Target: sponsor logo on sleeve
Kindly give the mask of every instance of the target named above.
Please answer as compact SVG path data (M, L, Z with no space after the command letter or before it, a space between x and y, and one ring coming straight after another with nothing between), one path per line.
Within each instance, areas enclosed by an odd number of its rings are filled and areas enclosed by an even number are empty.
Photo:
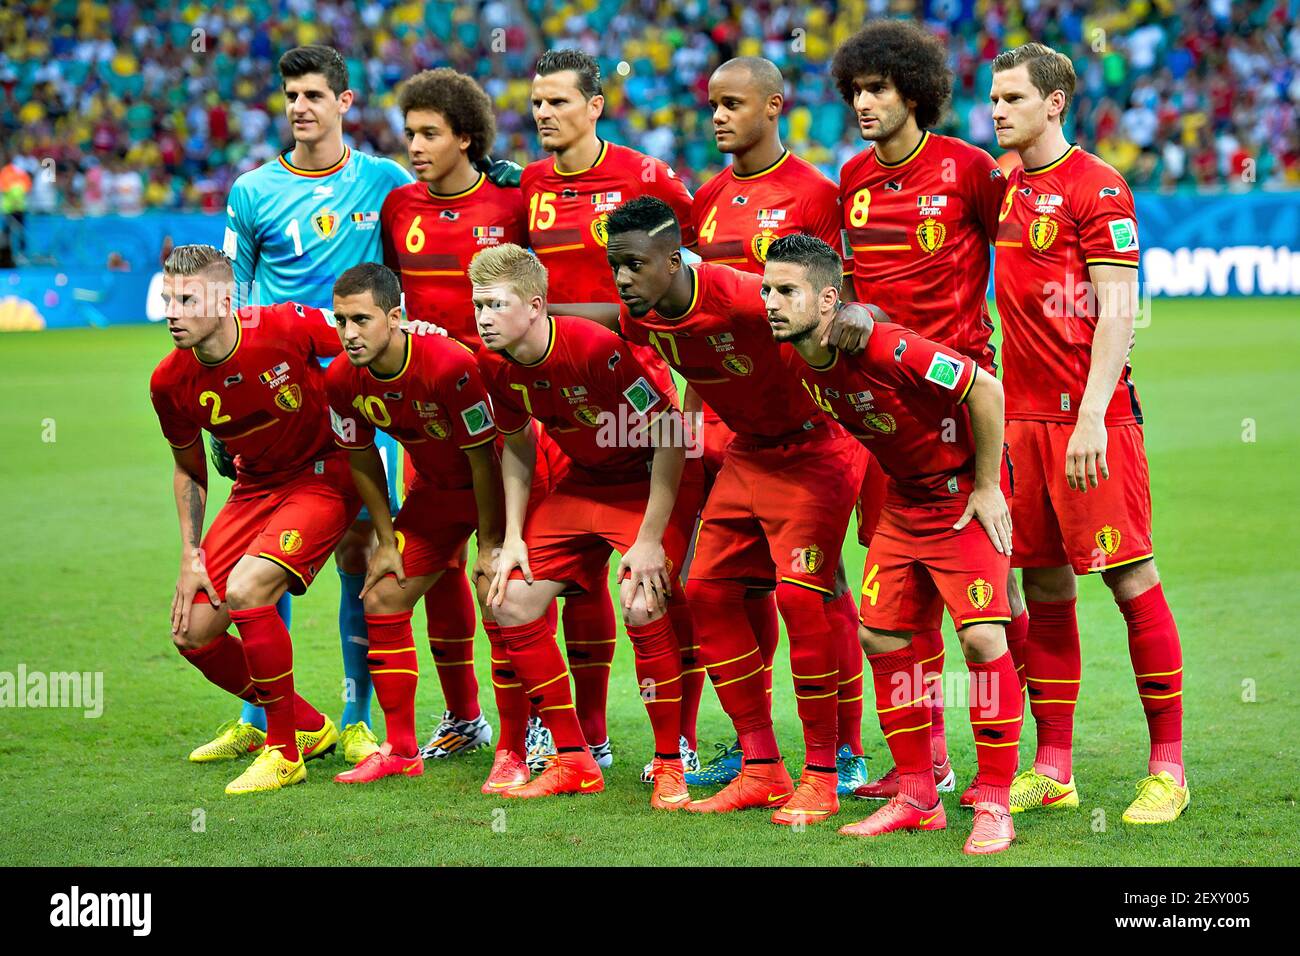
M1117 187L1103 187L1098 194L1099 198L1115 197L1119 195L1120 191Z
M1108 226L1115 251L1120 252L1133 251L1138 249L1138 242L1136 226L1132 219L1125 218L1109 222Z
M657 403L660 397L657 392L644 377L640 377L622 393L635 411L640 414L644 414Z
M954 390L962 372L962 362L941 354L935 354L924 378L950 390Z
M473 437L491 429L494 425L491 413L487 406L486 402L481 401L461 411L461 416L469 435Z

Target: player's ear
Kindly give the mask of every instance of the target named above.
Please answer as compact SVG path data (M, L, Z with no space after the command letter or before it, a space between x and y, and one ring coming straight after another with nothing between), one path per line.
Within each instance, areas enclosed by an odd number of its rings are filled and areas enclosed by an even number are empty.
M387 317L390 330L395 330L400 326L402 318L402 308L400 305L389 310Z
M775 93L768 97L767 112L769 117L778 117L783 113L784 98L782 93Z
M589 112L593 120L600 118L603 112L604 98L603 94L595 94L588 102L589 108Z
M350 109L355 97L354 93L351 89L347 89L338 95L338 99L340 106L340 114L345 113Z

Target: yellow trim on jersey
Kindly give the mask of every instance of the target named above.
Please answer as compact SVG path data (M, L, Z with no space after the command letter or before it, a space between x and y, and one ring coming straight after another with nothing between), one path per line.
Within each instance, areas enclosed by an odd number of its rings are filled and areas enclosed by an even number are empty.
M730 167L734 180L745 182L754 180L771 173L782 166L792 155L787 148L778 160L766 168L758 172L744 175L734 172L734 164Z
M196 437L188 443L182 445L178 445L169 441L168 444L173 448L177 450L183 450L191 447L201 439L202 429L200 429L196 435Z
M307 583L301 574L285 562L273 555L263 552L261 552L257 555L281 566L295 576L302 584L305 590Z
M555 347L557 335L554 318L553 316L548 316L549 328L549 341L546 350L540 358L534 362L523 362L510 356L511 360L524 367L536 367L545 363L552 353Z
M458 446L463 450L468 450L482 446L495 440L495 434L479 441L463 446Z
M804 588L833 596L834 591L807 582L787 577L783 577L779 580L783 582L793 584Z
M995 247L1019 248L1023 248L1023 242L1019 241L1004 240L995 241Z
M584 243L571 244L534 248L534 253L538 255L569 251L586 248Z
M273 420L254 427L245 432L220 439L225 442L245 437L256 432L272 426L278 423L281 419L273 419Z
M508 431L498 428L499 433L505 436L511 436L519 433L529 426L532 422L531 415L526 422L518 428Z
M989 617L987 618L969 618L963 619L962 623L957 627L958 630L975 624L988 623L1009 623L1011 619L1008 617Z
M470 187L457 193L447 194L441 194L434 191L430 186L425 189L429 197L437 201L446 201L453 200L465 197L480 189L486 181L486 175L481 171L478 180Z
M961 404L965 402L979 374L979 369L977 365L974 372L971 376L967 386L957 401L957 404Z
M376 380L382 382L392 382L402 378L408 369L411 362L413 352L411 335L408 334L404 345L405 352L403 362L398 372L390 376L385 376L375 372L371 365L365 366L368 373Z
M601 149L596 160L590 166L583 169L572 171L571 172L560 170L557 163L553 163L552 169L561 176L576 176L589 171L597 167L603 162L607 155L609 146L608 142L601 140Z
M1023 169L1024 174L1030 176L1043 174L1052 170L1058 167L1078 149L1077 145L1071 145L1063 155L1057 159L1043 166L1032 169L1026 168Z
M343 156L334 164L322 170L310 170L302 169L291 164L286 157L291 150L290 148L279 154L279 161L284 168L293 174L309 178L318 178L330 175L342 169L350 161L351 151L345 144Z
M910 244L883 244L879 245L862 245L864 246L850 245L851 251L858 252L889 251L906 251L911 249Z
M344 450L351 451L356 451L365 450L374 446L373 441L361 446L352 446L343 444L336 436L335 441L336 446Z
M820 372L825 372L834 368L838 361L840 351L833 347L829 347L832 354L830 362L825 365L819 366L807 361L808 366L814 370Z
M692 296L687 311L678 316L670 316L656 310L656 314L665 319L672 322L679 322L691 316L698 306L700 297L701 285L698 272L694 266L689 266L693 284ZM726 379L713 379L699 381L726 381Z
M882 160L879 155L877 150L873 148L872 153L877 163L882 167L888 169L895 169L900 168L914 160L919 154L929 140L930 134L928 130L923 132L922 136L917 145L908 155L901 160L894 163L889 163Z
M1098 573L1146 560L1153 559L1153 553L1147 553L1147 554L1104 566L1095 568L1090 568L1087 573Z
M401 271L403 276L436 277L461 276L465 275L464 270L418 270L402 269Z
M234 315L236 327L236 342L228 354L219 360L213 362L209 362L203 359L193 349L191 352L199 363L205 367L214 368L223 364L233 357L242 342L242 323L239 318L237 310Z
M1139 268L1139 262L1126 260L1102 258L1095 259L1085 259L1085 265L1113 265L1134 268Z

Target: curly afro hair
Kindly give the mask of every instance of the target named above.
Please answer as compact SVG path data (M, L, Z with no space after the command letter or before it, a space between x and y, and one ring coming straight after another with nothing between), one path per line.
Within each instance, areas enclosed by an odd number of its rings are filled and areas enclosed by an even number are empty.
M453 134L469 136L468 158L475 163L488 156L496 135L495 119L491 99L473 78L448 68L421 71L405 82L398 93L398 106L404 116L412 110L436 111L445 118Z
M946 50L939 40L912 21L879 19L869 21L836 51L831 67L831 73L841 97L852 106L855 80L872 74L890 79L903 98L915 102L915 119L921 129L931 128L938 123L951 93L952 75L947 65Z

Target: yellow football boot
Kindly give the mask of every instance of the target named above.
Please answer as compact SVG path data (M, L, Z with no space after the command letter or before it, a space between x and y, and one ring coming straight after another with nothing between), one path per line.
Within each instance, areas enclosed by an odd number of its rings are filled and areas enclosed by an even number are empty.
M1077 808L1079 804L1078 793L1073 776L1064 784L1036 771L1032 767L1017 774L1011 784L1009 795L1009 808L1012 813L1041 809Z
M1190 804L1190 788L1186 785L1180 786L1166 770L1146 777L1137 783L1137 797L1122 815L1123 822L1130 824L1154 824L1174 822Z
M360 763L380 749L379 742L376 736L366 723L359 721L346 725L339 736L344 758L347 763L355 765Z
M283 756L281 747L266 748L241 775L226 786L225 793L229 795L238 795L279 790L286 786L306 782L305 764L300 754L298 761L290 761Z
M208 762L222 760L232 760L261 750L265 743L266 736L264 732L249 723L236 719L220 725L216 738L192 751L188 759L193 762Z
M295 736L297 746L303 759L307 761L326 756L334 751L340 740L339 730L330 718L326 717L320 730L312 731L297 730Z

